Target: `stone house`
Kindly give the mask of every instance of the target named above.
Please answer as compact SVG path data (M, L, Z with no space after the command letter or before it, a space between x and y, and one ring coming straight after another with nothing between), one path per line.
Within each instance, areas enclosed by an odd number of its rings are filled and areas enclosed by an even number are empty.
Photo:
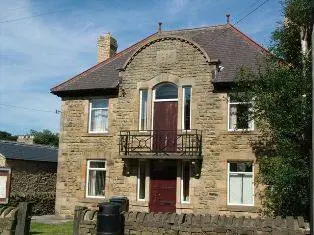
M191 213L206 213L255 215L261 207L261 202L258 196L260 189L254 182L254 176L258 168L250 143L257 133L254 122L248 115L247 110L251 108L251 102L240 103L229 98L228 92L240 68L245 67L257 71L264 58L269 52L230 24L215 26L167 31L160 30L117 54L117 41L109 33L98 38L98 64L50 90L62 99L62 109L56 197L56 213L65 216L73 215L75 205L94 207L100 202L112 196L127 196L130 201L130 209L136 211Z
M0 204L12 203L8 199L16 201L20 197L30 198L35 200L37 198L41 200L47 197L47 194L51 194L53 200L54 198L56 181L58 149L54 147L25 143L10 141L6 141L0 140ZM36 208L39 207L35 205Z

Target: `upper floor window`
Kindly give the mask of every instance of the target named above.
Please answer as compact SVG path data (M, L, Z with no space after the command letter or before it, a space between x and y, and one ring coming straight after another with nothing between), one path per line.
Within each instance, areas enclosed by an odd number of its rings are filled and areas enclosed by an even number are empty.
M185 130L190 130L191 128L191 89L193 89L189 86L185 86L187 87L183 87L183 109L182 116L183 114L182 121L182 128Z
M252 116L252 103L250 102L238 102L232 98L230 96L228 106L229 113L228 114L228 129L229 131L233 131L240 130L238 131L245 130L254 130L254 124Z
M105 188L106 168L106 162L103 160L90 160L88 161L87 162L87 166L86 195L88 197L104 197L105 195Z
M94 99L90 101L89 123L89 132L92 133L106 133L108 130L108 102L109 104L108 99Z
M166 100L173 99L177 99L178 97L178 90L177 86L171 83L162 83L158 85L157 85L155 89L155 100L161 100L168 99Z
M139 117L140 115L139 123L139 127L140 131L144 131L147 130L148 110L147 112L148 96L148 90L146 89L141 89L140 92L140 112Z
M251 162L229 162L228 165L228 205L246 205L250 206L254 204L253 195L253 166Z

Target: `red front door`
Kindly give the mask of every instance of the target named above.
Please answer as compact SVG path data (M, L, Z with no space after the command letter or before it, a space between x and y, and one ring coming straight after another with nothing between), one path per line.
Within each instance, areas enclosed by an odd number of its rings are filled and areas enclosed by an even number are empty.
M177 174L176 161L170 160L159 160L161 161L156 160L151 162L150 181L150 197L149 206L150 212L176 212L176 176Z
M163 102L154 102L154 125L153 130L154 128L153 143L153 150L158 153L163 152L176 152L177 144L177 118L178 108L177 101L167 101Z

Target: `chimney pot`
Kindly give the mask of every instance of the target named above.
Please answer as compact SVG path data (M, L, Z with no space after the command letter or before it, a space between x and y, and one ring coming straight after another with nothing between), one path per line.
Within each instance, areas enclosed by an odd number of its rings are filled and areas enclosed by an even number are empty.
M98 54L98 63L99 63L108 59L114 55L116 54L118 46L117 41L110 33L107 33L102 36L99 36L97 44Z
M161 26L162 26L162 22L159 22L158 25L158 32L161 32L162 31Z
M228 25L230 22L230 14L226 14L227 22Z

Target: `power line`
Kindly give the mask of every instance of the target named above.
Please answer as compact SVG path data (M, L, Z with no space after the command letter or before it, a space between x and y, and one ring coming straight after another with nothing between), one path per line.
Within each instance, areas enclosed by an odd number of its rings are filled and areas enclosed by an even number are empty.
M271 0L266 0L264 1L252 10L249 12L244 16L237 21L236 22L236 23L228 25L229 26L225 28L227 29L231 28L231 27L236 25L242 21L253 13L268 2L269 1ZM225 33L227 31L222 31L221 33L216 35L216 37L219 37Z
M23 17L19 18L12 19L1 21L0 20L0 24L14 22L23 20L33 18L42 16L52 14L68 11L70 9L62 9L64 10L54 11L41 13L33 15Z
M5 12L15 12L20 10L27 9L30 7L28 6L20 6L22 7L13 8L9 9L11 8L5 9ZM40 2L36 4L32 4L32 8L35 7L37 7L43 4L45 2L41 1L43 2Z
M0 20L0 24L14 22L28 19L38 17L47 15L52 14L63 12L70 10L72 9L69 8L67 9L59 10L47 12L40 13L36 14L23 17L11 19L5 20ZM93 9L93 11L103 11L103 9L101 8L97 9ZM39 5L38 3L37 5Z
M263 1L261 0L257 0L253 2L254 3L249 4L247 8L243 9L237 13L233 14L234 16L239 16L239 17L245 14L247 14L248 11L252 9L258 5ZM234 17L236 18L238 17Z
M242 21L257 10L264 5L269 1L271 0L266 0L260 4L255 8L248 13L237 21L234 25L236 25Z
M41 112L53 113L57 114L62 113L58 110L52 111L51 110L47 110L32 108L25 107L12 105L8 104L0 103L1 106L4 106L13 108L17 108L27 110L29 110Z

